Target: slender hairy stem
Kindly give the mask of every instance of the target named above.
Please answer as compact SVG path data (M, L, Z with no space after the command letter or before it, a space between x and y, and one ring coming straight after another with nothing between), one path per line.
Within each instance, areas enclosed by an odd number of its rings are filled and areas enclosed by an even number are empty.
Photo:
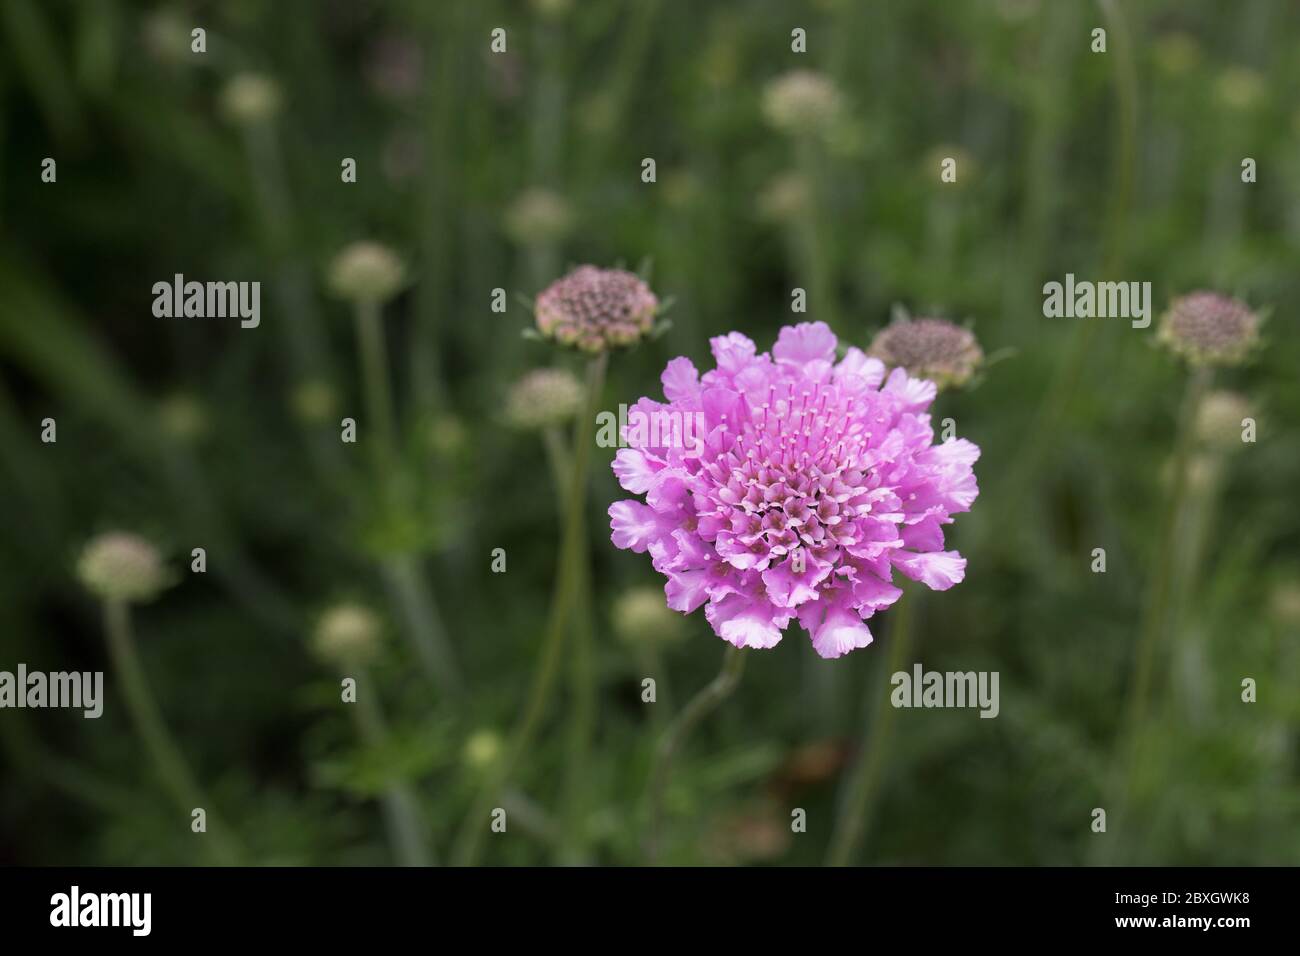
M575 594L581 577L578 563L585 560L584 515L591 437L588 431L594 421L607 364L607 356L603 354L592 360L588 370L587 393L583 411L576 423L565 522L561 540L559 566L540 658L525 705L501 759L488 771L457 838L453 859L456 866L476 864L489 821L489 814L519 760L530 744L545 712L558 671L565 637L574 607L578 605L580 596Z
M646 848L647 861L653 864L658 861L664 812L664 803L675 757L691 730L733 693L740 679L746 657L742 649L729 645L724 655L722 667L718 675L689 701L660 740L651 774L649 795L650 811Z
M419 802L411 785L404 781L397 781L390 784L383 793L382 802L386 826L395 859L401 866L422 867L431 865L433 861L419 812ZM375 686L364 669L354 666L353 671L358 686L356 703L352 708L359 734L368 747L382 747L388 739L388 727L376 694Z
M844 866L850 864L858 854L873 811L888 752L895 712L889 701L890 693L888 689L892 675L902 667L911 646L913 605L920 596L919 592L904 596L893 613L888 634L890 653L871 713L869 731L842 796L839 811L828 848L826 862L827 866Z
M152 758L163 782L180 809L188 816L195 808L204 808L211 830L206 835L214 855L222 864L235 864L241 855L191 773L182 753L172 739L148 685L134 642L128 605L120 601L107 601L104 606L104 617L110 655L118 681L132 719Z

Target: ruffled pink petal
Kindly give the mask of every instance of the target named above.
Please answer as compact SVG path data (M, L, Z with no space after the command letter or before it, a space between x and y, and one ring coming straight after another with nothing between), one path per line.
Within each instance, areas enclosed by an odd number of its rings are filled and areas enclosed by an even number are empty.
M733 594L706 606L706 617L717 635L737 647L768 648L775 646L782 637L781 628L776 625L770 604L765 601L756 601L742 594Z
M877 388L885 378L885 366L880 360L866 355L863 351L855 347L850 347L843 358L835 367L834 381L838 384L845 384L855 389L868 388Z
M898 395L903 402L903 410L912 412L924 410L932 403L937 393L937 385L932 381L910 377L903 368L895 368L889 375L882 392Z
M834 358L837 340L825 322L810 322L782 328L777 342L772 349L772 355L779 362L803 365L814 362L831 362Z
M793 571L793 560L787 559L761 573L769 600L778 607L792 608L818 597L817 585L829 575L833 566L830 562L820 560L810 552L805 552L804 570L800 573Z
M725 336L710 338L711 349L720 372L732 375L738 373L754 359L757 348L751 339L739 333L733 332Z
M615 546L621 549L629 549L637 553L645 552L649 543L663 536L664 530L661 526L659 517L651 508L636 500L621 500L610 505L608 512L611 519L612 541Z
M660 463L654 462L645 454L637 449L624 448L618 451L611 466L622 487L633 494L643 494L648 490L656 472L664 466Z
M902 596L902 590L888 581L883 580L873 572L868 571L860 575L852 590L852 600L855 607L869 610L873 612L887 608L897 601Z
M834 601L826 601L824 606L806 617L801 615L801 622L811 635L813 647L820 657L829 659L840 657L855 649L865 647L873 641L871 632L858 613L848 606Z
M910 550L927 552L942 551L944 544L944 537L939 517L930 514L918 522L904 527L901 533L904 547Z
M661 377L665 397L670 403L692 405L698 405L701 388L699 382L699 374L692 362L684 356L672 359L667 365Z
M899 551L892 556L892 564L909 578L923 583L935 590L946 590L964 579L966 560L956 551L935 552L915 554Z
M709 586L711 582L711 574L707 569L689 570L690 571L669 572L665 587L668 608L685 613L691 613L709 599Z

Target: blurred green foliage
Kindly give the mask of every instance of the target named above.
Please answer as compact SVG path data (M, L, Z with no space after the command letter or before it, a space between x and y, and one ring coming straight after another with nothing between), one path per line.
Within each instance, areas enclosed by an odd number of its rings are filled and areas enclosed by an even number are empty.
M135 615L149 683L195 771L257 863L391 863L376 797L396 781L413 787L435 851L443 857L471 802L488 734L508 731L536 661L555 563L558 517L542 441L502 425L504 392L529 367L577 362L521 337L529 298L571 263L652 263L655 291L677 299L670 333L612 361L604 408L653 392L668 357L707 361L707 337L738 329L767 348L790 316L790 288L812 288L809 317L828 319L843 342L864 345L895 307L972 322L987 353L1008 352L976 391L942 395L935 411L982 447L980 499L950 537L970 561L965 583L919 603L913 657L932 670L999 670L1002 714L986 722L970 711L900 711L861 863L1086 863L1098 839L1124 839L1123 863L1295 863L1300 857L1300 653L1296 644L1300 556L1300 347L1292 309L1300 280L1300 11L1289 2L874 2L277 2L161 3L3 0L0 28L0 669L108 669L97 609L71 574L77 548L96 531L123 526L164 545L183 582ZM888 613L872 621L877 643L840 661L819 661L797 628L773 651L753 654L739 692L691 739L671 784L671 863L817 863L824 857L840 779L883 687ZM1156 307L1190 288L1214 288L1273 311L1257 361L1219 376L1257 409L1259 441L1223 458L1193 585L1178 596L1173 640L1160 645L1130 828L1102 838L1088 828L1116 761L1139 623L1161 547L1160 519L1185 372L1124 320L1044 319L1041 286L1065 275L1152 282ZM36 865L208 862L159 786L108 677L101 720L65 711L0 711L0 861ZM584 799L593 861L637 863L647 767L661 716L639 699L646 658L613 636L612 610L627 587L658 584L646 559L609 546L603 508L621 494L596 448L590 519L599 693L596 743ZM391 243L410 263L410 285L385 312L409 493L396 519L371 488L364 455L338 441L338 420L362 407L350 314L325 293L325 270L337 250L360 237ZM383 608L391 626L374 675L390 730L382 745L362 745L338 699L337 675L308 651L317 614L340 597ZM488 863L555 860L564 735L541 733L509 785L510 834L486 841ZM463 698L433 687L404 641L377 558L413 554L466 676ZM153 318L151 286L174 275L263 282L262 324ZM815 149L764 122L761 92L773 77L803 67L837 83L844 110ZM679 703L714 674L724 648L697 613L663 656L659 693ZM222 91L247 72L271 78L282 105L268 120L233 120ZM567 694L561 681L547 727L563 723ZM208 549L208 573L187 572L194 546ZM939 183L944 156L958 157L958 183ZM1258 704L1239 702L1245 676L1258 680ZM512 296L505 315L489 311L493 288ZM192 27L207 29L207 53L189 51ZM58 444L39 441L44 417L57 419ZM1258 183L1240 182L1242 158L1258 161ZM789 833L794 807L807 809L807 833ZM489 52L492 28L507 29L506 53ZM791 53L792 28L807 30L808 53ZM342 158L356 158L358 182L340 182ZM1095 27L1108 28L1108 52L1090 52ZM1088 570L1095 547L1107 549L1107 573ZM57 183L41 183L43 158L57 159ZM496 547L508 551L508 573L490 573ZM642 158L656 159L656 182L641 181Z

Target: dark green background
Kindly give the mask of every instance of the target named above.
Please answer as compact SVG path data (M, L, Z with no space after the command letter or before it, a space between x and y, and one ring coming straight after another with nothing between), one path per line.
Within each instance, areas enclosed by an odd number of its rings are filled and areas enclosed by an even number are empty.
M614 358L603 408L656 392L658 371L675 354L707 363L707 337L738 329L768 348L815 263L833 300L809 306L846 342L864 346L898 303L913 312L971 321L987 352L1004 354L977 390L942 395L935 410L982 447L979 500L949 537L970 561L963 585L919 603L914 657L932 669L1000 671L1001 717L980 721L972 711L900 711L862 862L1064 864L1091 858L1090 810L1105 803L1143 605L1159 561L1165 480L1185 371L1122 320L1043 319L1041 284L1065 277L1151 281L1157 309L1179 292L1210 287L1272 310L1257 362L1218 376L1256 407L1260 440L1226 456L1202 555L1158 658L1145 761L1120 859L1156 863L1294 863L1300 855L1300 666L1294 592L1300 585L1295 299L1300 293L1300 9L1288 2L751 2L581 2L551 18L527 2L230 2L182 4L2 0L0 21L0 668L107 668L97 609L71 574L78 547L96 531L125 526L163 544L180 572L191 547L206 546L210 563L135 615L145 666L168 721L218 806L261 863L389 863L374 792L395 776L413 781L440 854L467 810L476 778L463 755L470 734L509 728L535 662L553 573L557 518L541 441L500 424L504 391L529 366L576 363L520 336L528 297L574 262L653 264L653 288L676 302L665 338ZM819 661L797 628L773 651L752 655L739 693L692 739L674 780L672 861L818 863L826 850L842 763L857 747L890 643L888 613L873 621L877 644L840 661ZM0 862L33 864L205 862L153 776L109 679L103 719L59 711L0 711ZM319 610L340 596L366 600L390 617L374 553L397 542L419 550L471 689L464 704L430 690L393 626L379 675L395 741L384 753L360 750L337 702L335 676L309 654L305 639ZM658 583L646 558L612 549L602 514L620 493L596 448L591 515L600 689L596 755L586 798L596 861L635 863L650 737L636 654L612 636L611 605L625 587ZM360 409L350 314L324 291L331 256L360 237L387 241L409 260L413 282L386 313L406 456L422 491L397 528L371 522L362 454L337 442L337 418ZM760 94L769 78L799 67L824 71L840 86L848 108L817 162L816 264L801 230L763 217L759 196L797 161L792 141L763 122ZM262 324L153 318L150 287L173 275L263 282ZM273 76L285 100L270 137L248 139L217 107L226 79L247 69ZM560 816L564 689L514 782L545 813ZM503 225L517 196L538 185L558 191L574 209L573 231L559 242L517 243ZM665 659L677 703L715 672L723 647L697 613ZM330 382L339 412L317 426L294 418L290 396L309 377ZM489 863L552 860L545 836L514 830L486 844ZM185 438L162 426L178 395L201 413L206 428ZM834 759L808 773L790 762L815 742ZM937 182L941 156L963 156L955 187ZM787 836L790 807L808 810L808 833ZM188 52L189 26L207 28L207 55ZM508 54L489 54L489 30L507 28ZM358 159L359 183L339 183L341 157ZM1241 677L1259 681L1259 703L1239 702ZM506 315L488 311L494 287L513 295ZM1093 27L1109 27L1107 54L1089 52ZM168 16L183 29L178 50L161 43ZM58 444L39 443L43 417L58 419ZM58 184L38 180L43 157L58 159ZM790 53L792 27L807 29L809 53ZM1093 547L1108 550L1107 574L1088 572ZM508 574L488 572L494 547L509 552ZM1240 183L1242 157L1258 160L1258 183ZM645 156L657 159L657 183L639 180Z

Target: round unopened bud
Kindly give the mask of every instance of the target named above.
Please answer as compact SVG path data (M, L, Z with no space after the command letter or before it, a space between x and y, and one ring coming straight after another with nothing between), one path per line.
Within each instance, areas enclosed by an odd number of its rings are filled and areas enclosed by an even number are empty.
M876 334L867 352L891 367L902 367L912 376L934 381L939 388L960 386L968 382L983 363L984 355L974 335L970 330L945 320L932 318L919 318L894 322Z
M531 370L511 388L506 399L505 420L512 426L524 429L539 429L562 424L572 419L579 409L583 399L583 387L576 377L566 370L551 368Z
M142 537L127 532L115 531L102 534L90 540L85 546L77 562L77 574L83 585L91 592L103 600L136 603L152 600L172 582L172 576L163 563L159 550Z
M274 117L279 111L282 100L281 92L277 83L266 75L255 73L239 73L230 78L221 92L220 105L222 113L231 121L238 124L256 124Z
M538 245L561 240L570 233L573 223L573 214L567 201L559 194L543 188L531 188L520 194L505 213L504 222L507 233L512 239L522 245Z
M401 287L405 277L405 267L398 255L388 247L376 242L363 240L351 244L338 253L329 269L329 286L337 297L354 302L383 303L392 297Z
M476 731L467 738L464 748L463 755L466 764L473 769L478 770L487 769L499 759L503 749L500 735L493 731L484 729Z
M1259 317L1240 301L1214 292L1198 291L1174 299L1162 318L1157 337L1162 344L1194 365L1236 365L1245 360L1258 342Z
M538 329L543 335L563 344L594 354L635 343L652 330L659 303L655 295L637 275L621 269L603 269L584 264L550 285L537 296L534 309Z
M676 642L683 634L683 617L669 608L663 590L649 586L629 588L617 598L612 609L612 620L617 636L629 645L664 645Z
M762 106L764 117L777 130L791 134L826 133L840 117L843 105L841 93L835 83L825 75L809 70L795 70L782 75L768 82L763 92Z
M1249 401L1239 393L1226 390L1215 390L1205 395L1198 406L1196 421L1196 433L1199 440L1209 447L1223 451L1239 449L1242 445L1243 421L1252 414Z
M323 660L342 667L367 663L377 655L382 632L382 625L377 615L366 606L349 602L335 605L324 612L319 619L312 637L313 651Z

